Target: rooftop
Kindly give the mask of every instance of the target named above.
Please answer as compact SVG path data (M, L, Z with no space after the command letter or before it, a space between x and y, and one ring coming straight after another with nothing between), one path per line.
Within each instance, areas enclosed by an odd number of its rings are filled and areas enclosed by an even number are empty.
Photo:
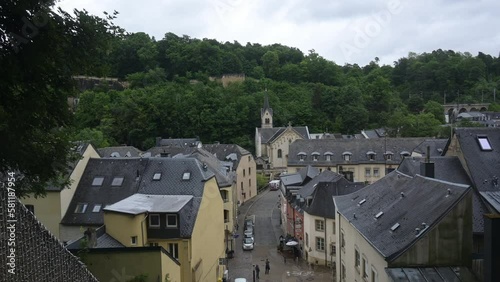
M131 214L135 215L148 212L153 213L178 213L187 203L193 199L193 196L183 195L154 195L140 194L138 193L114 204L107 206L103 211L109 211Z

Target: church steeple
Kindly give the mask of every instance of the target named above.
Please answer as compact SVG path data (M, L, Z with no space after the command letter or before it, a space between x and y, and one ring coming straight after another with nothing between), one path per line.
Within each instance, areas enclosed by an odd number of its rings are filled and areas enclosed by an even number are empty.
M271 107L270 109L267 91L267 89L265 90L264 103L263 108L261 108L261 128L272 128L273 126L273 111Z

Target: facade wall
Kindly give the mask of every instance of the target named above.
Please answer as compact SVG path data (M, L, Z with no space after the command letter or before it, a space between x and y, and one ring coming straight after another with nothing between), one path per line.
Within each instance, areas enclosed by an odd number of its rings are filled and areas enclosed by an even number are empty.
M377 163L369 164L344 164L337 166L314 165L313 162L312 166L319 169L321 172L326 170L330 170L339 173L341 165L343 171L349 171L353 172L353 182L368 182L369 184L373 183L382 178L386 175L386 169L395 169L398 167L394 165L388 165ZM286 170L290 173L294 173L307 166L293 166L288 166ZM378 176L376 176L376 170L378 170ZM369 174L367 176L367 169L369 170Z
M219 265L219 258L225 258L224 233L223 210L223 204L215 178L210 179L205 185L203 198L197 216L191 239L191 266L193 270L193 280L189 279L184 281L215 281L223 275L223 267Z
M256 166L254 158L250 155L243 155L240 160L237 169L237 180L236 194L238 198L239 203L241 204L256 196L257 194Z
M132 215L118 213L114 212L104 211L104 221L106 228L106 232L122 244L127 247L136 247L145 245L147 241L147 226L145 221L148 220L146 214ZM137 238L135 245L132 245L132 236Z
M391 281L385 271L387 263L384 259L364 238L345 218L337 213L336 220L337 237L339 242L336 254L336 281L343 282L359 281L378 281L380 282ZM363 272L363 259L367 262L368 268L368 278L364 280L362 276ZM360 266L356 268L355 261L355 250L358 250L360 255ZM342 269L345 269L345 279L342 279ZM344 239L345 244L342 248L342 235ZM376 279L372 280L373 275L375 275Z
M304 249L307 254L303 258L309 263L313 263L313 264L329 266L336 261L335 255L332 251L332 246L336 246L336 240L335 219L325 218L315 216L304 213ZM324 239L324 250L322 251L317 249L316 244L316 238L318 237ZM316 220L324 221L324 230L320 231L316 230Z
M302 139L303 138L290 128L287 128L285 132L271 143L268 147L267 146L269 159L272 168L286 168L287 166L289 150L289 145L294 141L298 139ZM278 152L281 148L281 158L278 157Z
M139 275L147 275L147 282L165 281L164 280L167 273L171 282L181 282L180 275L180 267L170 258L159 250L156 251L124 252L117 251L109 252L96 252L92 251L86 255L87 267L100 281L128 281Z

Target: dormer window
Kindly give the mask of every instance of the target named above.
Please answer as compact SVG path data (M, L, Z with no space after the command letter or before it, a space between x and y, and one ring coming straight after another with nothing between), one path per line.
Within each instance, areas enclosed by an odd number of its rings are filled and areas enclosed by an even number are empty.
M481 135L483 136L478 135L477 138L479 145L482 151L492 151L492 147L487 136Z
M329 151L324 153L325 157L326 162L327 161L331 161L333 154L333 153Z
M176 228L178 226L177 221L177 215L167 215L167 228Z
M150 214L149 217L149 227L160 227L160 216L157 214Z
M153 180L157 181L161 179L161 175L163 175L159 172L158 172L154 174L153 179Z
M124 177L115 177L112 182L111 186L119 187L120 186L123 184Z
M384 154L385 160L392 160L393 158L393 153L390 151L388 151Z
M313 161L318 161L318 158L320 154L318 152L314 152L311 154L312 156Z
M92 186L102 186L104 178L105 177L99 176L95 177L94 178L92 184Z
M400 154L402 158L407 157L411 155L408 151L402 151Z
M189 180L190 178L190 174L191 176L190 172L184 172L182 178L182 180Z
M350 161L352 157L352 153L350 152L344 152L343 155L343 160L346 161Z
M304 152L300 152L298 153L299 161L304 161L306 157L306 153Z
M375 160L376 154L374 151L369 151L365 154L367 154L368 159L372 161Z

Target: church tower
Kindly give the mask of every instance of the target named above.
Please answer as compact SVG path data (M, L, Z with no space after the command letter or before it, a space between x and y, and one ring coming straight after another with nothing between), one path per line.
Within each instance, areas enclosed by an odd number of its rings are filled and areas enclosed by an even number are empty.
M266 88L266 90L264 100L264 105L262 109L261 107L261 128L273 128L273 112L272 108L270 108L268 99L267 90Z

